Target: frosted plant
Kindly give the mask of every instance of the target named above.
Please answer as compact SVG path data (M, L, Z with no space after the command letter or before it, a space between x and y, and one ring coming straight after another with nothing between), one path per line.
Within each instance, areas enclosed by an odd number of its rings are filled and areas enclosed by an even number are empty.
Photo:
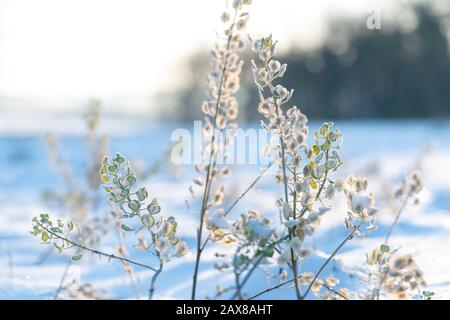
M59 146L58 137L54 134L47 133L45 139L49 159L65 186L56 190L48 190L43 193L44 200L48 205L55 206L65 215L80 226L86 243L92 246L97 245L108 231L110 223L110 218L106 211L100 216L93 214L99 204L99 195L98 188L100 181L98 177L99 166L108 146L108 137L98 132L101 116L101 102L96 99L91 99L84 115L86 127L86 132L84 136L85 143L89 150L84 160L85 168L85 172L80 176L84 179L78 179L78 175L75 176L73 167L66 160ZM66 288L64 284L66 279L68 270L72 263L69 259L67 263L54 297L56 300ZM37 262L42 264L48 255L46 252Z
M61 220L52 221L48 214L42 214L38 217L33 217L33 224L31 233L35 236L39 236L44 244L52 244L60 254L66 250L75 249L75 253L72 257L72 261L75 262L81 259L83 251L97 255L121 261L126 269L130 264L154 271L149 290L149 299L153 297L156 279L162 272L164 264L174 257L181 257L187 254L188 250L186 243L179 240L176 232L177 224L175 218L171 217L166 219L160 216L161 208L156 199L146 202L149 196L145 188L134 189L137 182L134 173L127 160L118 153L115 158L104 157L100 171L104 189L108 192L111 201L119 207L122 213L120 217L121 223L120 228L124 231L138 233L144 230L148 232L147 236L141 233L137 239L136 247L155 256L159 266L155 267L126 258L122 255L117 255L103 252L86 245L83 234L78 225L69 220L65 222Z
M100 124L101 110L101 104L99 100L93 99L89 103L88 108L84 115L86 126L86 132L84 139L89 150L84 162L86 169L82 175L83 179L81 180L75 177L73 168L64 158L63 154L58 145L58 137L53 134L46 134L46 143L48 152L48 156L56 171L64 183L65 187L58 190L47 190L44 194L44 200L50 205L55 205L61 210L66 213L71 220L79 224L83 231L86 242L92 245L99 244L101 237L108 231L109 217L105 212L104 216L94 216L93 213L98 206L100 201L98 189L100 182L98 178L99 166L103 157L107 150L108 146L108 137L104 135L99 134L98 129Z
M188 250L187 244L181 241L177 235L177 223L174 217L165 218L159 215L161 210L160 206L155 198L148 202L149 194L147 189L143 187L135 190L136 178L135 174L128 161L122 155L118 154L112 159L105 157L100 171L103 182L105 191L109 193L110 201L116 204L120 209L122 213L119 219L123 221L126 219L134 220L132 226L126 223L121 223L120 228L126 232L133 232L137 233L143 230L147 230L149 234L147 237L141 233L137 240L136 247L144 251L152 253L157 257L159 264L158 270L153 276L149 294L151 300L155 289L154 286L156 279L163 269L164 263L168 262L172 257L181 257L187 254Z
M393 231L398 223L401 216L409 203L418 204L419 200L418 196L423 188L423 182L419 171L413 171L406 177L403 180L400 188L396 191L395 196L401 203L394 220L387 233L383 244L371 251L367 256L367 264L369 267L369 286L374 285L369 296L370 299L379 299L383 288L388 297L392 298L407 299L411 296L410 291L416 289L419 291L415 298L430 299L433 293L428 291L423 291L420 294L420 288L427 287L422 273L415 263L413 257L408 255L401 255L397 253L397 249L392 251L388 244Z
M395 197L401 201L400 209L399 207L393 223L390 228L386 236L385 240L385 244L387 245L390 237L399 220L401 215L405 209L408 203L418 204L419 200L418 195L423 188L423 183L421 175L419 171L412 171L408 176L403 179L401 187L395 192Z
M232 269L235 275L234 298L240 299L244 297L242 289L259 265L274 265L280 268L280 284L253 295L252 299L265 293L293 283L297 299L305 299L310 291L327 299L347 299L349 295L348 290L334 288L340 280L330 277L324 280L318 278L328 264L346 243L356 237L363 237L375 229L375 219L378 209L374 207L374 196L367 192L367 179L350 176L346 181L342 179L332 179L332 174L343 164L339 152L342 142L342 133L331 123L324 123L313 135L313 145L307 145L308 128L307 118L296 106L286 107L294 93L278 83L288 67L274 58L275 43L270 36L253 42L253 48L259 59L258 63L252 60L252 69L260 100L258 110L265 119L261 124L273 137L272 142L262 150L266 155L271 156L278 171L275 175L275 182L282 185L284 195L275 202L279 210L279 222L275 223L254 210L242 215L234 222L227 220L226 213L220 210L211 215L208 222L219 235L229 243L235 243L236 251L230 263L217 263L217 268L223 270ZM321 220L332 207L326 203L333 199L338 193L342 193L347 197L348 209L345 225L350 232L315 273L307 272L299 273L298 262L307 259L312 251L306 246L308 237L313 235ZM293 279L286 280L289 270L293 273ZM305 293L301 293L301 286L306 286ZM326 289L326 293L321 293L322 288Z
M375 270L370 275L377 286L374 292L376 296L372 296L372 298L378 298L380 287L383 287L385 293L388 298L403 299L401 300L413 298L416 299L429 300L433 296L433 292L423 290L426 286L423 273L419 268L411 255L402 255L396 250L390 252L389 246L383 244L379 247L371 251L367 256L367 265Z
M63 286L62 290L61 295L63 299L78 300L104 300L111 299L105 291L94 288L91 284L80 284L75 281L73 281Z
M221 19L224 25L224 32L218 35L218 41L211 52L211 70L207 78L208 92L208 99L201 104L201 109L204 115L203 128L203 134L209 140L202 150L202 157L205 164L196 164L195 168L200 176L194 179L194 184L202 188L202 197L199 226L197 232L197 245L191 298L196 299L197 280L202 252L210 239L203 240L203 229L208 216L214 209L213 207L221 204L224 196L224 186L220 185L219 179L230 175L230 169L224 166L219 166L218 163L223 163L226 158L227 148L229 148L233 140L233 133L237 126L234 121L238 114L238 102L235 95L240 86L240 75L243 63L238 54L244 47L240 34L245 28L249 17L248 13L244 12L245 6L250 4L252 0L232 0L232 7L221 15ZM226 135L218 134L226 131Z

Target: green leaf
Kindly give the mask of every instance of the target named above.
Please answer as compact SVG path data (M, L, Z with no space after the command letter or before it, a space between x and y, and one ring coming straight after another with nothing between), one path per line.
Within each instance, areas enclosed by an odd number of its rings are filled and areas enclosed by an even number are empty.
M154 217L152 215L146 214L142 216L141 221L144 226L148 228L152 227L154 225L155 221Z
M37 226L33 226L33 231L31 233L35 236L37 236L40 232L39 228Z
M82 257L82 255L74 255L76 256L72 256L71 260L73 261L71 262L76 262L80 260Z
M136 183L136 179L133 175L129 175L127 178L127 180L130 185L134 185Z
M134 212L138 211L140 208L140 204L139 202L135 200L131 200L128 204L128 207Z
M114 202L118 201L117 200L117 197L115 193L114 192L110 192L110 200Z
M41 235L41 238L44 243L48 243L49 239L49 237L48 232L44 230Z
M130 190L128 189L123 189L120 194L123 198L125 198L129 196L130 192Z
M173 236L169 239L169 243L174 246L178 244L179 242L179 238L175 236Z
M72 221L68 221L68 228L69 232L72 231L74 226Z
M122 224L121 227L122 230L127 231L134 231L135 229L130 226L126 225L127 224Z
M63 232L61 228L57 227L51 227L50 230L51 231L55 233L61 233Z
M119 164L123 164L125 161L125 159L121 154L117 153L116 156L115 161Z
M55 247L59 255L60 254L61 254L63 250L63 248L62 248L54 242L53 244Z
M313 152L316 154L318 154L320 150L318 146L319 145L314 144L312 147Z
M115 165L108 166L108 171L111 173L116 173L118 168L118 166L114 164Z
M148 212L153 215L156 214L158 214L161 210L161 208L157 202L156 198L155 200L154 198L147 208Z
M143 201L148 198L148 193L146 189L144 188L141 189L137 191L137 196L139 200L139 201Z

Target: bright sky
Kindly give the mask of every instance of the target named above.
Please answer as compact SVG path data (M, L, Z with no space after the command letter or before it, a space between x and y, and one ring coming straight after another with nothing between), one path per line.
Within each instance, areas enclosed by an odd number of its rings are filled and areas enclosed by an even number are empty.
M168 1L126 0L0 0L0 108L22 105L45 109L70 108L89 97L97 97L106 101L114 101L133 109L150 106L149 97L160 89L176 85L181 81L179 69L182 58L198 47L209 48L214 39L216 28L226 0L174 0ZM254 0L250 10L251 16L248 32L259 36L272 32L276 38L281 40L281 47L287 47L296 42L306 46L315 46L324 35L327 17L330 13L357 16L364 24L368 15L367 11L375 6L382 7L383 12L392 12L391 6L398 1L344 0L309 0Z

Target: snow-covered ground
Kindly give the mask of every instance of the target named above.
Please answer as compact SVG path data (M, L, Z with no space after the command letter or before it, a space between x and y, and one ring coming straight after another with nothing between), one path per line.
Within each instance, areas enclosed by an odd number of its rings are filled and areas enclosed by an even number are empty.
M367 239L354 239L341 251L339 257L346 268L362 266L365 260L365 253L380 243L393 219L393 213L398 204L388 198L404 175L417 166L422 172L426 188L421 194L421 203L405 211L391 239L392 247L401 247L401 252L413 254L418 265L423 271L430 290L436 292L436 298L450 298L450 122L398 121L375 122L337 122L344 135L343 156L345 165L337 175L344 177L349 174L364 175L369 178L369 187L379 199L377 205L380 209L379 228ZM46 207L42 199L42 192L49 189L57 190L62 183L48 162L42 134L30 131L25 134L1 132L0 140L0 299L52 299L70 256L52 254L46 257L47 248L29 233L32 217L43 212L50 212L54 215L62 214L59 209ZM175 216L179 222L179 232L193 251L198 205L193 200L189 211L183 202L190 197L188 188L194 175L191 166L181 166L175 172L164 167L159 173L150 177L146 183L152 195L158 198L165 214ZM120 263L87 256L69 269L68 282L74 278L103 290L112 298L127 299L137 297ZM128 134L121 134L119 129L111 137L110 152L120 151L130 159L142 159L148 167L159 158L169 143L172 130L181 125L169 124L156 127L147 126ZM325 216L314 237L314 244L322 250L314 253L301 268L306 271L315 271L347 233L344 227L345 203L344 198L338 198L336 208ZM155 297L163 299L189 298L194 254L171 261L158 281ZM275 199L281 195L281 190L273 184L273 177L267 176L235 207L234 216L249 209L256 209L268 216L276 217ZM215 252L227 252L227 247L211 246L205 252L199 280L199 298L214 294L215 284L225 287L233 281L232 275L214 270ZM87 150L80 135L65 132L61 147L66 158L77 171L82 171ZM258 171L256 166L235 167L232 176L226 182L230 194L228 203L254 179ZM324 274L333 274L342 280L341 285L355 290L363 286L358 278L348 276L340 265L331 264ZM139 297L146 298L151 273L135 268L134 277ZM270 280L275 285L276 279L268 280L261 271L245 286L246 293L255 293L265 288ZM113 227L99 245L102 250L113 252L118 243ZM280 289L263 296L268 299L293 298L293 290ZM151 262L145 254L131 248L128 253L137 260ZM95 214L101 216L105 211L99 208ZM135 241L129 236L130 247Z

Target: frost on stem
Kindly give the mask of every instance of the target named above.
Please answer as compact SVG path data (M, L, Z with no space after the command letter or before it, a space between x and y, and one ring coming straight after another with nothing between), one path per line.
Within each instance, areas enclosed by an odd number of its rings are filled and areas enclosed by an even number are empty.
M147 231L149 235L140 234L137 240L136 247L157 257L160 266L154 267L124 257L124 252L120 252L119 256L91 248L85 243L82 231L78 225L69 220L65 222L59 219L54 223L48 214L42 214L38 217L34 217L31 233L35 236L39 236L44 244L52 244L59 254L72 248L76 249L76 254L72 256L72 263L80 260L82 256L80 252L86 252L121 261L125 269L129 268L130 264L154 271L148 296L152 299L156 279L163 269L163 265L173 257L181 257L187 254L188 250L187 244L179 239L177 235L177 223L174 217L164 218L160 215L161 208L156 199L147 202L150 193L144 188L136 188L136 177L128 161L118 153L114 158L104 157L100 171L103 187L109 195L111 201L119 207L122 213L119 218L121 222L120 227L123 232L132 232L136 234L142 231Z
M217 263L216 267L221 270L233 269L236 277L236 293L233 297L242 298L241 288L259 265L281 267L279 274L281 282L286 279L289 270L295 275L292 281L298 287L307 286L304 295L300 294L300 289L296 288L297 298L304 299L310 291L325 298L345 299L350 295L345 288L335 289L340 281L332 277L322 280L318 278L322 271L346 242L358 236L365 236L375 228L375 217L378 211L374 206L373 194L367 193L367 179L351 177L347 180L332 178L333 173L343 164L339 153L342 142L342 134L332 123L326 122L313 133L313 143L308 145L307 138L309 131L307 117L295 106L287 106L294 93L279 83L287 70L287 66L274 58L276 42L270 36L253 42L253 50L258 54L258 62L252 61L252 70L260 99L258 110L264 118L262 125L273 137L270 144L264 148L265 155L272 158L278 170L274 180L283 186L283 196L276 201L276 205L279 209L279 223L274 223L254 210L242 215L234 222L227 220L221 211L216 211L207 222L216 230L221 230L220 237L227 239L227 243L234 243L237 249L230 262ZM344 223L349 230L349 234L316 273L306 272L297 275L297 262L308 258L312 251L306 246L307 238L312 236L324 217L332 208L331 202L339 192L346 196L348 204L348 213ZM321 288L326 288L326 293L321 294Z
M227 161L227 150L231 146L237 125L235 121L238 115L238 102L235 96L240 86L240 79L243 63L238 54L244 49L244 43L241 38L241 32L245 30L249 15L244 11L246 6L252 3L248 0L233 0L231 8L222 14L221 19L224 24L223 32L218 34L218 40L215 44L210 57L211 70L207 78L208 92L207 90L208 99L202 102L201 109L204 115L203 124L203 134L207 141L206 145L201 148L203 164L196 164L195 168L199 176L194 179L194 185L199 186L202 193L202 200L200 212L200 221L197 233L197 252L194 270L192 292L192 300L196 297L197 276L202 252L207 243L208 239L217 240L220 236L220 229L213 229L210 238L203 240L202 235L205 221L208 220L208 214L214 206L218 206L222 203L224 192L224 186L219 184L219 178L230 176L230 168L218 165Z
M148 236L140 235L137 242L136 247L144 251L153 252L160 259L165 262L170 260L173 256L179 257L187 254L187 247L186 243L181 241L177 235L177 223L174 217L170 217L166 219L160 215L161 208L156 199L149 200L149 193L145 187L137 188L137 183L135 174L128 161L122 155L118 154L113 158L105 157L100 171L104 189L109 194L110 200L120 208L122 215L119 217L122 222L120 228L126 232L133 232L137 233L144 230L148 231Z
M434 293L430 291L425 291L426 283L422 273L411 255L402 255L398 253L398 249L392 250L388 244L391 235L408 203L419 204L418 194L423 190L423 182L419 171L414 171L407 176L403 180L400 188L396 191L395 196L401 203L394 220L388 231L383 244L366 254L366 263L368 268L369 276L367 281L370 293L366 296L371 299L379 299L382 290L388 298L405 299L410 299L410 298L426 300L431 299Z
M86 168L84 172L75 172L71 165L67 161L62 151L59 146L58 136L50 133L46 134L45 141L47 148L48 157L56 172L60 177L64 186L54 190L46 190L43 194L43 198L46 203L57 206L63 211L67 212L68 218L77 223L82 230L86 243L90 245L96 245L100 242L102 237L107 233L110 220L106 212L102 217L92 215L93 210L97 207L100 198L98 193L100 182L98 178L98 173L101 163L102 158L107 151L108 141L108 137L99 133L98 130L101 118L101 101L96 99L90 99L86 112L83 117L85 122L86 130L84 138L85 143L89 151L84 161L86 162ZM84 179L77 179L80 177Z
M434 294L433 292L424 290L426 286L423 273L419 268L411 255L400 254L397 250L391 252L389 246L383 244L370 252L367 256L366 262L371 272L369 280L369 289L372 282L377 286L372 294L378 294L378 291L382 288L387 297L391 299L399 299L403 300L413 298L417 300L430 300ZM367 298L377 298L369 295Z

